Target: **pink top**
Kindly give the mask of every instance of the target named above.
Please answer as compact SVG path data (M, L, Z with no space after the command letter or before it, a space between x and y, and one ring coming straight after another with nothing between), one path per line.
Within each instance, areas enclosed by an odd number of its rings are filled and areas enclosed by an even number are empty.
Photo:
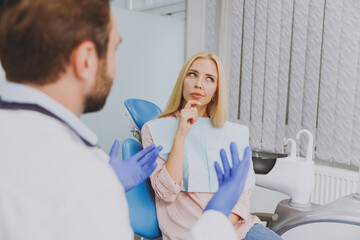
M159 225L163 235L164 240L169 239L174 240L186 239L186 238L190 231L202 214L207 204L215 193L207 193L189 192L181 191L182 185L175 183L165 167L165 162L161 157L157 157L157 167L150 177L151 182L155 193L155 198L157 214ZM232 212L240 217L240 219L234 226L237 235L239 239L243 239L251 227L256 223L260 223L260 221L257 217L250 214L250 200L251 190L245 190L240 197ZM142 141L144 148L154 143L147 124L145 124L142 129Z

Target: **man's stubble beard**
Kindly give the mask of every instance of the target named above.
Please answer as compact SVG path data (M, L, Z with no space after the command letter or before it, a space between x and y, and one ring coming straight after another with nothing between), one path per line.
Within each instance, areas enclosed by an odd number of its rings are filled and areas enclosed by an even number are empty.
M107 61L104 59L100 59L99 64L98 70L96 74L96 77L94 85L90 93L85 96L84 103L84 113L96 112L97 111L101 110L104 106L106 102L107 97L109 94L112 86L113 80L114 79L107 75Z

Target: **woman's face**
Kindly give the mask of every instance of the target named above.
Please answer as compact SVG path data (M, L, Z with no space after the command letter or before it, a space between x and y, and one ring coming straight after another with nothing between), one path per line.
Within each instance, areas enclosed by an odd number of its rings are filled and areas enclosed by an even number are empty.
M197 108L205 110L207 105L215 95L217 89L218 81L218 72L216 63L212 60L208 59L203 59L199 58L194 61L190 67L184 80L183 89L183 96L184 100L183 106L190 100L196 100L202 104Z

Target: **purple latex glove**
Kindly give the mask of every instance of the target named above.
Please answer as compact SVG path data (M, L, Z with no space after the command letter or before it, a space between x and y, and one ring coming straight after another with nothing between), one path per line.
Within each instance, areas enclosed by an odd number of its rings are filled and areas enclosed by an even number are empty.
M155 147L155 145L153 144L142 150L134 155L128 159L124 160L120 160L118 156L119 148L119 143L116 139L109 154L110 158L109 164L110 163L123 186L126 192L130 190L140 184L150 176L150 175L155 169L157 165L156 160L158 156L160 151L162 150L162 146Z
M216 161L215 163L215 168L217 175L219 183L219 189L214 195L207 205L205 210L216 210L221 212L228 217L243 191L248 173L249 168L252 157L252 149L249 145L244 152L243 159L240 161L236 144L233 141L230 145L230 150L232 158L233 168L230 167L225 150L223 149L220 150L220 154L224 170L224 174Z

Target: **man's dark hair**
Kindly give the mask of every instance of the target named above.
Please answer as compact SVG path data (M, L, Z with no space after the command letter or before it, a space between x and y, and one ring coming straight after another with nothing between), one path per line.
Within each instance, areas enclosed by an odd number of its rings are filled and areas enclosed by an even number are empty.
M109 40L110 22L110 11L109 0L5 0L1 7L0 24L0 61L6 73L6 77L9 81L18 82L28 82L38 85L42 85L56 81L65 70L68 64L72 50L82 42L88 40L93 42L96 47L97 54L100 59L106 57L107 45Z

